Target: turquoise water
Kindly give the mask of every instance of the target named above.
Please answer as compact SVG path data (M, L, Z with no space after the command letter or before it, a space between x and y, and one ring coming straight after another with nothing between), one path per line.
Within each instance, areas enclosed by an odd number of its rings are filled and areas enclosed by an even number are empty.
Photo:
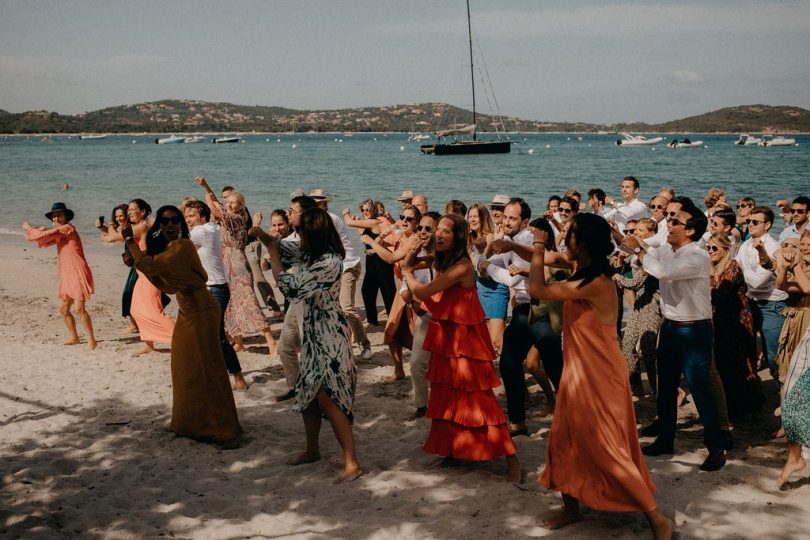
M548 196L573 188L583 193L596 186L619 198L620 177L631 174L641 181L641 199L647 201L663 184L701 201L707 189L714 186L724 189L732 200L748 194L771 206L777 198L790 198L807 193L810 174L810 136L797 136L798 146L773 148L734 146L735 136L689 136L693 140L703 140L707 148L671 149L663 143L654 147L616 147L617 135L579 135L562 134L516 135L512 154L481 156L426 156L419 153L419 143L407 141L407 134L357 134L350 137L340 134L247 135L242 144L205 144L154 145L154 136L111 136L103 140L82 140L61 136L44 143L39 137L0 137L0 186L3 198L0 226L4 232L17 231L23 219L44 225L43 215L54 201L64 201L77 212L76 223L82 232L90 232L95 218L102 213L108 216L113 205L141 196L155 208L163 204L177 204L184 195L203 195L193 178L202 174L215 189L229 183L244 192L251 211L287 208L290 190L321 187L334 197L332 210L349 206L355 211L360 200L367 197L381 199L395 215L399 208L396 198L403 189L426 193L433 209L439 209L452 197L468 203L489 201L495 192L525 197L537 214L544 207ZM64 182L73 186L68 192L62 191Z

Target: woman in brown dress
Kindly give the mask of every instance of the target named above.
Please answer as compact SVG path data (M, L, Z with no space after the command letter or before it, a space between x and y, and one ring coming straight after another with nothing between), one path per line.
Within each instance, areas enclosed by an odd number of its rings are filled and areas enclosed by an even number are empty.
M207 275L201 264L196 248L189 238L188 229L178 209L172 206L165 206L158 210L155 223L147 236L147 253L143 252L132 237L132 229L128 227L123 231L127 246L136 262L136 268L151 282L165 293L175 294L179 305L179 312L172 337L171 368L173 400L170 430L179 436L216 443L225 448L237 447L243 431L238 419L233 396L219 339L220 307L206 287Z

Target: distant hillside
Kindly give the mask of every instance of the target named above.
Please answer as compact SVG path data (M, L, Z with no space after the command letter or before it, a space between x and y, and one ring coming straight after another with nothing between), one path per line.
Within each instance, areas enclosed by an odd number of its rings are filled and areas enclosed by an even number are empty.
M0 116L11 114L9 112L2 109L0 109Z
M76 115L66 115L45 111L32 111L16 114L0 110L0 133L110 133L133 132L173 133L208 132L308 132L402 132L411 131L430 132L472 122L472 111L441 103L427 103L332 110L296 110L278 107L250 106L189 100L165 100L155 102L119 106ZM479 131L565 132L614 131L679 132L810 132L810 111L795 107L780 107L761 105L749 105L727 108L697 116L660 124L635 123L606 125L601 124L532 121L513 117L500 118L489 115L477 115Z

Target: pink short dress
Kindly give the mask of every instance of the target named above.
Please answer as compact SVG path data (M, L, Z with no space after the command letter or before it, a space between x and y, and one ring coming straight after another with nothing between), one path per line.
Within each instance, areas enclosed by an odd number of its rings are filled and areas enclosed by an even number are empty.
M78 233L73 225L68 225L70 231L64 234L57 228L43 230L35 228L29 229L26 233L26 240L37 242L39 247L57 245L57 266L59 278L59 298L64 300L85 301L94 293L94 282L92 274L84 255L82 243Z
M145 274L138 270L138 279L135 284L133 291L130 313L138 327L141 341L145 341L165 343L171 343L175 325L174 321L165 314L161 300L161 292L148 278ZM145 254L146 248L145 241L141 240L138 245Z

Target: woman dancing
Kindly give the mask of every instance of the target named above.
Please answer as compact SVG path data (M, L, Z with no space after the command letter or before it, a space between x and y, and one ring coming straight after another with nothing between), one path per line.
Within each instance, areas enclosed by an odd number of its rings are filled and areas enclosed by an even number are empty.
M427 380L432 384L425 416L432 419L430 433L423 450L445 457L474 461L491 461L505 455L507 464L507 481L516 482L520 480L520 467L515 448L507 428L506 419L492 390L501 384L492 363L496 356L486 325L484 312L478 299L474 269L468 251L469 228L464 217L448 214L440 219L435 234L435 278L425 285L414 276L415 249L402 264L403 275L413 296L422 301L432 317L422 348L431 352Z
M34 227L25 221L22 225L27 240L37 242L39 247L57 245L57 267L59 278L60 313L70 333L70 338L63 344L72 345L80 343L80 338L77 331L76 322L71 310L74 305L87 335L87 350L94 350L97 345L90 316L86 309L86 302L94 292L94 283L92 274L84 255L81 240L75 226L69 224L75 214L62 201L53 204L50 212L44 216L54 224L50 230L43 226Z
M128 204L121 204L112 209L110 223L105 223L102 216L96 221L96 226L101 232L101 240L106 243L123 242L122 231L126 226L131 225L128 216ZM123 255L124 262L129 268L122 295L122 317L129 318L130 322L128 333L138 333L138 328L134 319L131 315L131 308L132 296L135 284L137 280L137 273L128 250L125 248Z
M564 506L561 514L545 522L546 527L556 529L580 520L579 500L593 509L611 511L642 511L647 517L656 539L667 539L672 537L673 524L659 509L653 496L654 486L639 446L627 364L618 345L616 327L618 300L608 258L613 249L610 226L602 217L592 214L577 214L565 238L566 254L548 253L544 249L548 240L547 232L536 229L529 281L529 293L536 299L563 301L564 366L547 451L546 464L538 480L541 485L561 492ZM547 284L544 273L545 264L572 267L576 271L566 282Z
M293 410L302 412L306 435L306 447L304 452L288 461L291 466L320 461L319 436L322 416L327 417L343 452L343 471L335 478L335 483L358 478L363 472L357 460L352 426L356 379L348 324L340 307L339 296L343 264L344 248L330 216L325 210L313 208L304 211L300 217L300 249L303 263L296 273L281 272L282 265L279 253L279 239L269 236L265 239L275 279L286 298L303 301L303 339L300 364L300 373L295 386L295 403Z
M143 274L139 281L153 283L169 294L175 294L180 307L171 342L171 369L173 400L170 430L180 436L218 444L225 448L235 448L239 443L242 433L220 343L220 307L206 287L207 277L179 209L173 206L164 206L157 211L155 223L147 236L146 254L134 240L131 227L124 230L127 247L135 260L136 268Z

